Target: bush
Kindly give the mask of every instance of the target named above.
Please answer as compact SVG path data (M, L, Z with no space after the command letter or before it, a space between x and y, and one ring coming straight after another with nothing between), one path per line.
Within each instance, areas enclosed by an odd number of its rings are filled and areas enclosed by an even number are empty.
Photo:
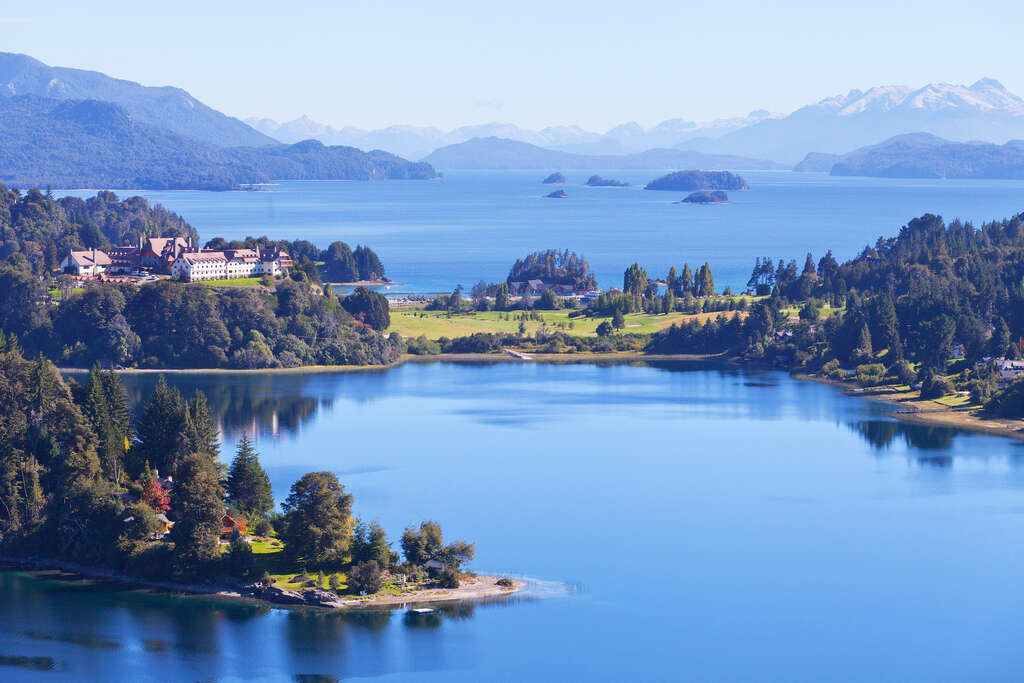
M942 375L936 374L931 374L923 381L920 395L922 399L931 399L940 398L954 392L954 387L951 381Z
M336 591L340 590L341 586L340 578L338 574L332 574L329 579L328 584L331 590Z
M349 573L348 578L348 584L349 590L360 593L371 594L378 592L381 588L383 584L383 576L378 564L376 561L370 560L355 565Z
M458 568L454 565L446 565L438 574L438 582L441 587L451 589L455 589L459 587L460 574Z
M496 585L507 588L511 588L514 587L514 583L510 578L501 577L496 581Z
M437 355L441 353L441 346L438 342L429 340L424 333L417 338L407 342L407 352L414 355Z
M871 364L863 364L856 367L856 382L862 386L878 386L884 382L885 374L885 369L882 364L875 363Z

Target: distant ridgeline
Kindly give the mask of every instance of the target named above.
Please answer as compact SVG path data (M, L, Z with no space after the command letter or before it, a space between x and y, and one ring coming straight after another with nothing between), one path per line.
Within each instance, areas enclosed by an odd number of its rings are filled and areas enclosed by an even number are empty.
M370 248L335 242L325 251L306 241L272 241L265 237L231 242L216 238L206 243L206 249L260 249L287 251L295 261L286 278L269 281L274 289L215 288L166 280L145 285L90 282L84 284L65 275L52 279L58 264L66 253L79 250L116 251L111 245L137 244L146 236L181 237L197 245L198 233L180 217L137 196L121 201L110 191L85 200L70 197L54 200L35 189L24 194L0 187L0 330L17 338L28 355L44 354L62 364L84 367L95 362L124 366L261 368L318 364L378 364L394 362L400 351L399 341L381 334L391 322L385 297L361 288L344 300L320 291L321 275L340 281L383 278L384 266Z
M673 172L651 181L645 186L646 190L688 191L701 190L746 190L750 188L743 178L726 171L706 171L692 170Z
M979 142L952 142L927 133L916 133L893 137L879 144L860 148L844 155L812 153L793 169L799 171L823 171L835 176L849 176L930 178L1024 179L1024 140L1012 140L1003 145Z
M27 186L226 190L274 179L336 179L359 180L394 179L431 179L438 175L428 163L414 163L382 151L365 152L349 147L327 147L315 140L289 145L222 148L135 120L120 105L94 100L58 100L28 95L0 98L0 181L9 186Z

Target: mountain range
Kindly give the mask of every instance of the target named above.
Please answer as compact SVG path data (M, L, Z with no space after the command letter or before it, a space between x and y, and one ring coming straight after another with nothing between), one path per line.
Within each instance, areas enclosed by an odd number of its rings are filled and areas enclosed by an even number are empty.
M330 143L385 149L410 158L422 158L432 150L476 138L498 137L527 143L550 150L591 155L631 154L655 148L668 148L777 161L791 165L810 152L841 154L898 135L920 131L957 141L977 140L999 144L1024 136L1024 101L993 79L984 78L968 86L935 82L916 89L905 86L880 86L829 97L785 115L758 110L745 117L700 123L674 118L647 129L635 123L622 124L600 134L574 126L558 126L529 131L504 122L462 127L448 132L429 127L397 126L371 131L348 127L337 129L303 117L282 125L268 119L248 119L259 131L286 142L312 137Z
M546 127L540 130L527 130L510 123L490 123L466 126L447 131L434 127L399 125L373 130L350 127L337 128L314 121L306 115L284 123L265 118L250 118L245 121L257 130L282 142L294 142L311 138L330 144L350 145L366 149L384 149L411 159L423 158L436 149L478 138L494 137L528 143L539 147L580 154L600 155L629 154L655 148L671 147L686 140L697 138L713 138L775 116L764 110L752 112L749 116L700 123L679 119L667 120L651 128L645 128L634 122L619 125L604 133L595 133L574 125Z
M759 170L786 168L774 162L737 156L711 154L673 149L651 149L638 153L622 155L585 155L543 148L524 142L495 137L477 138L440 148L426 157L424 161L441 170L481 170L485 169L506 170L520 169L553 170L568 170L691 169L696 168L708 170L730 169Z
M154 88L88 71L51 67L23 54L0 53L0 183L21 186L222 190L275 179L421 179L438 177L433 168L424 163L413 163L384 151L365 152L351 147L326 145L313 140L287 146L258 132L241 121L214 110L177 87Z
M221 148L136 120L119 104L94 100L58 100L27 95L0 98L0 182L10 186L33 187L82 187L120 189L189 189L225 190L276 179L416 179L437 177L433 168L423 162L413 163L382 151L365 152L349 147L328 147L315 140L287 146L279 143L265 146Z
M952 142L927 133L916 133L893 137L878 144L863 147L843 155L811 154L793 170L804 171L828 171L835 176L853 176L927 178L1024 179L1024 140L1013 140L1001 145L983 142Z
M228 116L204 104L182 89L171 87L147 87L134 82L113 78L102 73L70 68L49 66L27 55L10 53L0 53L0 96L32 95L58 100L97 100L118 104L136 121L165 129L179 135L222 147L239 146L257 146L280 143L279 141L258 132L240 120Z

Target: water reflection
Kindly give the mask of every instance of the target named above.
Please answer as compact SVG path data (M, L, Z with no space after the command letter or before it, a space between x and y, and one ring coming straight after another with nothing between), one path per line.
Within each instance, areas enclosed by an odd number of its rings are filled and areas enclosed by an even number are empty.
M954 437L962 432L954 428L906 423L894 420L860 420L849 424L850 428L862 437L876 450L887 450L898 440L902 439L909 447L924 451L948 451L952 444ZM921 460L935 461L938 457L934 455L921 456Z

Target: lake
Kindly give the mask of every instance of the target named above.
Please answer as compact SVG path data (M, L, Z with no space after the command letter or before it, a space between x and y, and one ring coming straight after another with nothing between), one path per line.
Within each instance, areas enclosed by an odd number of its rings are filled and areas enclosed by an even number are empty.
M530 587L511 601L448 608L432 619L410 620L403 612L311 613L48 579L18 572L0 572L0 665L3 680L149 680L612 681L714 680L721 681L1008 680L1019 676L1024 660L1018 641L1023 626L1024 446L1014 440L896 422L880 403L849 397L826 385L794 380L783 373L667 363L592 365L430 362L356 373L175 374L168 377L185 392L207 391L223 433L226 460L243 430L253 434L279 500L298 476L310 470L332 469L355 497L355 514L380 521L395 540L407 524L436 518L449 539L464 538L477 543L476 571L527 577ZM123 377L133 401L147 395L156 378L151 374Z
M708 206L674 204L687 193L644 191L642 186L665 171L600 171L601 175L635 184L630 188L593 188L583 185L590 172L567 172L569 200L542 199L552 188L539 182L547 174L539 171L449 172L441 180L361 182L327 181L283 182L258 192L146 191L136 192L181 214L198 229L203 240L219 235L230 239L263 235L278 239L307 239L323 248L336 239L369 245L379 254L391 278L403 284L390 293L451 291L459 282L469 289L477 280L504 281L513 262L533 251L552 248L576 250L587 258L603 287L621 286L623 272L634 260L661 278L674 265L710 263L719 289L729 284L737 291L744 289L756 257L795 259L801 268L807 251L819 259L829 247L840 261L850 258L882 236L893 237L908 220L928 212L978 223L1012 216L1023 209L1024 181L845 178L816 173L742 171L752 190L729 193L731 204ZM93 192L64 192L89 197ZM119 190L121 197L137 193Z

